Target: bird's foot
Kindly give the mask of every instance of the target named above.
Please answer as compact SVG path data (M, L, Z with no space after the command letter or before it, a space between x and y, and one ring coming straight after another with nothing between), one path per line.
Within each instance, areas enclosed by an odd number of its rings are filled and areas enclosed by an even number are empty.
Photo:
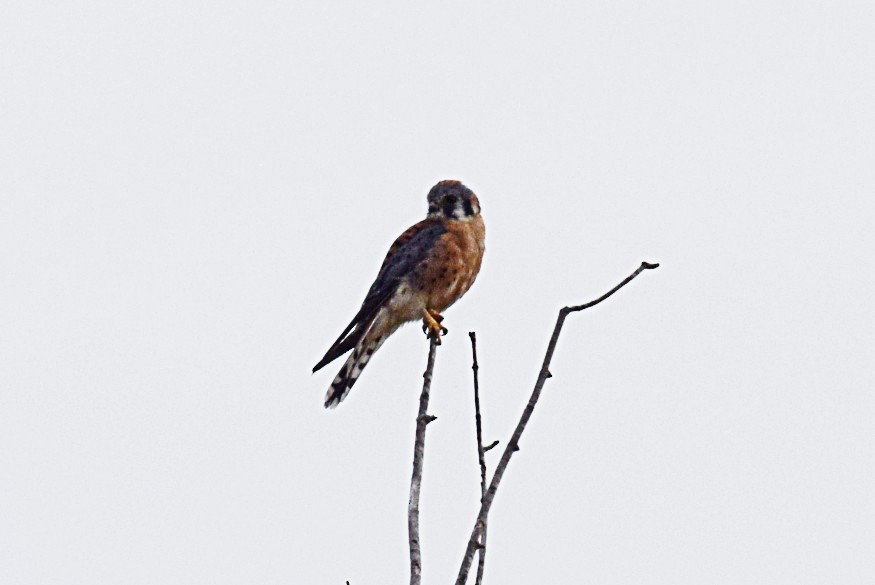
M448 329L440 325L444 318L441 314L436 311L431 309L425 309L422 311L423 321L423 331L429 339L435 339L437 345L441 345L441 336L448 334Z

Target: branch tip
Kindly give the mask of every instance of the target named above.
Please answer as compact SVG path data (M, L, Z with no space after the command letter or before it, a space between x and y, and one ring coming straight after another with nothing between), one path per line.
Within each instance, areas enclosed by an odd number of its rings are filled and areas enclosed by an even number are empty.
M488 451L494 448L499 444L499 440L494 440L492 443L487 446L484 447L484 452Z

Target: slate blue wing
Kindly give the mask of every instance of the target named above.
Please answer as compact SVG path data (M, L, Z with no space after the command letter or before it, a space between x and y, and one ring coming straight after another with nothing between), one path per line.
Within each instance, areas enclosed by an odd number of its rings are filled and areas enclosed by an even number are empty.
M404 277L408 274L424 259L446 229L440 219L426 219L412 226L398 237L388 251L377 277L371 286L360 309L320 361L312 368L314 372L351 350L365 334L381 306L392 296Z

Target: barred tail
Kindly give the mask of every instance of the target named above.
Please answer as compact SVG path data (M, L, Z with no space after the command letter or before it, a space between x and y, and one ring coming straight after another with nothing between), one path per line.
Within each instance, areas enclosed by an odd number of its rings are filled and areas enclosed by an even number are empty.
M326 408L334 408L345 398L372 356L383 343L391 332L379 332L374 330L378 327L372 327L355 346L349 357L333 381L326 395L324 404Z

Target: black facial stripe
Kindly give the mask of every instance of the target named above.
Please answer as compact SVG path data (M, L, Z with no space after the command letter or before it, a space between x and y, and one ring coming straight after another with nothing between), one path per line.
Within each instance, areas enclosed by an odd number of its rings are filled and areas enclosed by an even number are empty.
M446 199L444 202L442 207L444 215L448 217L453 217L453 213L456 206L456 201L454 200Z
M472 203L470 198L464 198L463 202L465 214L468 216L470 216L474 214Z

